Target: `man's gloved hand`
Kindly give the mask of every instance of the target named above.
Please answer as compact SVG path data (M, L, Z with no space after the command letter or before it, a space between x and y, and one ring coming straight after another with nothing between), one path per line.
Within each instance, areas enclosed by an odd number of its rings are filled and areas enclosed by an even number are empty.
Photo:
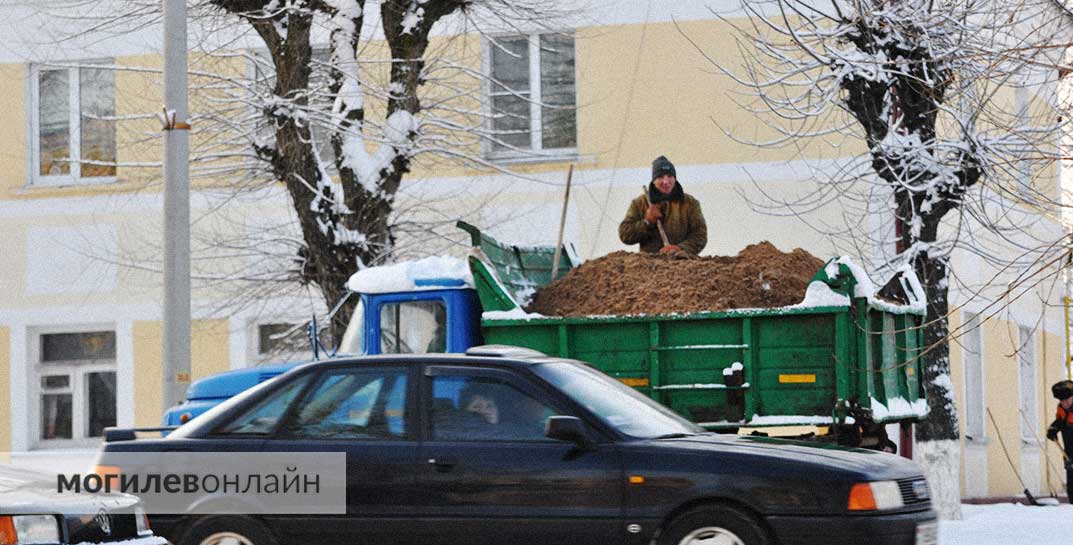
M655 204L650 204L645 214L644 221L649 224L654 224L662 218L662 213L659 205Z
M1052 424L1048 429L1046 433L1047 440L1053 441L1057 440L1057 438L1059 431L1058 426Z
M659 251L660 254L671 254L684 252L679 246L675 245L667 245L662 247Z

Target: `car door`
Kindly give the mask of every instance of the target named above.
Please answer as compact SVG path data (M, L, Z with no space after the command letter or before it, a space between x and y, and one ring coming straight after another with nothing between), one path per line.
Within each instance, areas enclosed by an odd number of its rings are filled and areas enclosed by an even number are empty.
M538 542L564 544L621 543L623 535L621 504L624 486L619 455L610 443L599 444L595 450L585 451L571 443L549 439L543 435L543 423L550 414L568 415L563 402L514 371L460 366L428 366L425 371L421 390L424 440L420 449L419 477L423 503L419 505L425 542L461 544Z
M281 534L296 542L307 543L414 543L415 534L407 519L414 513L417 497L415 471L417 451L413 400L415 388L410 369L403 365L366 365L329 368L319 375L296 404L275 436L264 441L264 450L271 452L346 452L346 481L346 514L309 517L280 517L274 521Z

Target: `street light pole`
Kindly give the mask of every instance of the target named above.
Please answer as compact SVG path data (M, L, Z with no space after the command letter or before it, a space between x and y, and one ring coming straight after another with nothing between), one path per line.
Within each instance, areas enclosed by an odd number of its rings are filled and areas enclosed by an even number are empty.
M190 341L191 335L190 220L188 160L189 156L189 140L187 74L187 29L185 0L163 0L164 19L164 258L163 359L163 386L162 407L165 411L182 399L190 379L191 354Z

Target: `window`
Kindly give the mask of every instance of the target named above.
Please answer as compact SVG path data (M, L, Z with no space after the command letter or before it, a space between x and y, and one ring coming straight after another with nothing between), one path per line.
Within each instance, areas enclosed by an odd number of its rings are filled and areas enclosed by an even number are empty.
M76 68L35 67L31 70L32 84L32 158L34 183L49 185L103 182L111 181L116 175L115 83L113 69L84 66Z
M446 307L442 301L409 301L405 302L383 304L380 308L380 323L381 353L402 353L417 354L446 352Z
M497 440L551 441L544 434L546 418L558 413L552 407L502 380L490 377L470 376L435 376L432 380L433 404L430 411L432 438L436 440L460 440L464 441Z
M962 331L961 343L963 351L963 360L965 380L965 418L966 424L965 435L971 440L983 441L985 434L985 419L983 362L982 353L982 332L978 315L965 312Z
M286 427L285 433L292 437L331 439L396 439L405 436L406 370L402 368L369 368L365 369L344 369L327 372L316 386L298 405L291 420Z
M1020 326L1019 331L1019 338L1018 357L1020 376L1020 410L1021 432L1023 441L1033 445L1037 445L1038 438L1036 434L1037 408L1037 395L1035 361L1035 339L1031 328Z
M250 409L244 414L219 430L219 433L244 435L249 434L255 435L271 433L292 402L308 381L308 376L297 379L290 384L273 393Z
M488 43L490 71L489 106L492 118L491 125L494 134L489 152L495 156L519 155L525 151L557 150L569 153L576 148L576 104L574 39L572 35L556 34L536 34L495 38Z
M115 333L111 331L44 334L40 336L40 362L37 368L38 439L45 444L55 441L76 441L102 436L105 427L116 425L116 377L115 364L116 350Z
M295 361L309 360L313 359L312 348L309 332L309 324L280 322L255 324L253 342L253 358L257 363L278 362L286 360ZM320 340L320 356L332 351L331 331L328 327L318 322L318 336Z

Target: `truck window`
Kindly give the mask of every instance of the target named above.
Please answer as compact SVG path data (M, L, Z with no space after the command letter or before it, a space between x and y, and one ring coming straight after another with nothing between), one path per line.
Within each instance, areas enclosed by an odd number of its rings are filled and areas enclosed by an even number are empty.
M381 353L404 353L417 354L446 352L446 308L442 301L409 301L383 304L380 308L380 323Z
M357 303L339 346L337 353L355 355L364 354L363 339L364 305L360 298Z

